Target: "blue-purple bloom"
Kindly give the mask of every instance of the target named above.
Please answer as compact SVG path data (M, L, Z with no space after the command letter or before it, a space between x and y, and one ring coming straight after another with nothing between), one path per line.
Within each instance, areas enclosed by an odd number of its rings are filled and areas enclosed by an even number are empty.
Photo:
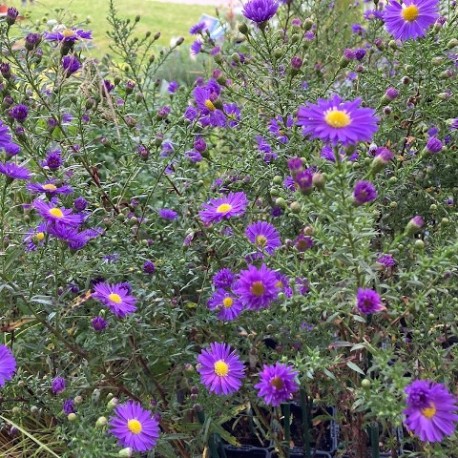
M428 139L426 146L426 149L429 153L434 154L436 154L442 151L443 145L442 141L436 137L433 136Z
M163 219L172 221L178 219L178 213L175 211L171 209L165 208L163 208L158 211L158 216Z
M6 382L12 379L15 371L16 371L17 364L12 352L6 345L0 345L0 388L4 386Z
M206 224L216 223L226 219L243 215L245 213L248 201L244 192L231 193L226 196L210 200L210 201L202 205L202 209L199 213L200 219Z
M28 251L35 251L38 247L43 245L46 239L47 225L46 223L41 223L35 228L28 230L26 234L23 239L23 243L25 244L25 249Z
M219 97L220 89L218 85L213 84L209 81L206 86L196 87L193 92L194 99L198 109L199 109L199 120L203 126L224 127L226 123L226 117L222 110L218 109L215 105Z
M85 31L81 29L64 29L66 30L50 32L45 32L44 38L49 41L56 41L68 43L73 43L81 39L92 39L92 31Z
M231 351L229 344L212 342L208 349L204 349L197 358L198 364L197 369L201 377L201 383L205 385L211 393L218 395L229 395L239 390L242 385L242 380L245 376L244 374L245 368L238 355L235 351Z
M358 181L355 185L353 194L354 200L356 204L360 205L374 201L377 197L377 191L375 187L372 182L366 181Z
M241 271L236 282L233 290L240 298L243 304L250 310L258 310L266 308L271 305L271 303L277 299L279 292L277 286L277 277L276 273L263 264L259 269L253 265L249 265L247 270Z
M260 381L254 386L258 391L258 396L263 398L265 403L272 406L278 406L284 402L290 401L294 393L299 390L299 385L297 381L298 372L291 366L277 362L273 365L264 365L262 370L259 374Z
M108 324L106 320L101 316L96 316L91 320L91 324L94 330L98 332L100 332L107 328Z
M63 401L62 407L62 411L67 415L68 415L71 413L75 413L76 411L75 405L73 399L67 399Z
M375 115L375 111L371 108L360 108L362 99L356 99L353 101L343 101L339 96L335 95L330 100L319 99L317 104L308 103L304 106L300 106L298 112L298 120L297 124L302 127L303 135L313 138L318 138L325 142L331 143L335 145L340 144L346 146L356 144L362 141L371 141L373 136L378 128L377 123L378 119Z
M19 180L29 180L31 177L31 172L25 167L16 165L15 163L0 163L0 173L12 180L16 179Z
M62 152L58 149L56 149L48 152L46 158L41 163L41 167L46 167L53 171L56 170L63 165Z
M235 276L231 269L227 268L223 268L216 272L213 277L212 280L213 285L217 288L227 289L231 288L235 280Z
M27 186L28 191L34 194L46 193L49 196L55 196L59 194L67 195L72 193L73 189L68 185L59 185L61 186L56 185L54 180L49 180L45 183L28 183Z
M22 104L18 104L9 109L8 114L8 116L14 119L20 123L23 123L26 119L28 115L28 108L26 105Z
M52 380L51 386L51 390L54 395L56 395L62 393L66 388L66 380L62 377L57 377Z
M382 302L380 295L375 291L371 289L358 288L356 299L356 306L359 311L364 314L371 314L379 312L386 309Z
M115 410L115 415L109 419L109 432L118 439L118 443L123 447L127 447L131 449L135 452L146 452L150 450L155 446L160 435L159 423L149 410L144 410L138 402L128 401L127 403L117 406Z
M67 77L73 74L78 71L81 67L81 64L79 60L76 56L72 55L67 55L63 57L61 62L64 73Z
M435 23L439 16L439 0L404 0L402 4L395 0L390 0L389 4L384 8L383 17L387 31L397 39L404 41L410 39L416 39L424 36L429 27Z
M99 282L94 287L94 292L92 297L108 307L116 316L122 318L136 311L136 298L129 293L129 288L125 285L121 283L117 284L111 284L107 282Z
M407 396L407 407L404 411L405 418L404 423L407 428L419 437L420 440L426 442L438 442L443 441L444 437L453 435L455 431L458 419L457 410L457 401L454 395L450 393L445 385L429 380L415 380L404 389Z
M242 13L248 19L258 24L262 24L269 20L276 14L278 7L278 2L275 0L249 0L244 6Z
M245 234L247 238L261 250L266 253L271 255L281 246L281 242L279 234L275 227L271 224L264 221L259 221L249 225L246 229Z
M208 308L213 311L218 311L218 319L226 321L231 321L237 318L244 309L243 305L237 296L230 292L224 289L217 289L213 294L208 301Z
M72 213L72 210L61 207L56 206L54 202L46 202L40 199L36 199L33 203L32 206L47 222L52 223L58 223L69 226L79 226L82 222L83 219L81 215Z

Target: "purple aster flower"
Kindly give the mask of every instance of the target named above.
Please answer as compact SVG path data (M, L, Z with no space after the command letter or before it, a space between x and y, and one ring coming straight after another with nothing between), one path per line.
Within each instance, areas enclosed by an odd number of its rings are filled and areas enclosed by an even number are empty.
M242 303L235 295L230 292L223 289L217 289L213 294L208 301L208 308L213 311L218 311L218 319L226 321L231 321L235 319L240 315L244 308Z
M14 156L20 153L22 151L21 150L20 146L14 143L8 143L2 146L4 147L5 153L9 156ZM2 147L0 144L0 148Z
M199 152L194 150L190 150L185 153L185 157L191 162L194 163L198 163L202 161L203 160L203 156Z
M432 154L436 154L442 151L443 145L442 141L436 137L431 137L427 142L426 146L426 150L430 153Z
M288 298L292 297L293 293L293 291L290 285L290 281L289 281L288 277L280 272L275 272L276 276L276 283L275 285L278 290L284 294Z
M98 332L102 331L107 328L108 324L106 320L102 317L100 316L96 316L91 320L91 324L94 330Z
M0 173L12 180L16 179L21 180L29 180L31 177L31 172L25 167L17 165L13 163L0 163Z
M207 144L204 138L203 137L199 137L195 139L193 146L195 150L201 153L205 152L207 148Z
M198 111L195 107L189 106L188 106L185 111L184 113L184 117L187 121L191 122L198 118Z
M261 250L271 255L281 246L281 242L279 234L275 227L271 224L263 221L259 221L249 225L246 229L245 234L247 238Z
M299 373L294 368L288 365L277 362L273 365L264 365L262 372L259 373L260 382L253 386L258 390L258 396L262 398L267 405L278 406L282 403L291 400L293 394L299 390L299 385L296 379Z
M218 99L219 94L213 86L207 86L205 87L196 87L193 92L195 102L200 112L200 121L203 126L224 127L226 123L226 118L223 112L214 105Z
M358 181L355 185L353 194L355 203L358 205L361 205L366 203L373 202L377 197L377 191L375 187L372 182L366 181Z
M276 272L272 271L263 264L259 269L253 265L249 265L247 270L241 271L235 284L234 291L240 298L242 302L248 309L255 310L259 310L268 307L271 303L277 299L279 291L276 286L277 282Z
M244 192L231 193L226 196L210 200L209 202L202 205L202 209L199 213L199 215L204 224L210 225L208 224L219 222L226 219L243 215L245 213L248 201Z
M62 66L65 76L67 76L68 77L76 72L81 68L81 64L79 60L76 56L72 55L67 55L63 57L61 62Z
M66 29L62 31L46 32L44 36L46 40L51 41L57 41L67 43L73 43L81 39L92 39L92 31L85 31L81 29Z
M383 254L385 255L381 255L377 258L376 262L386 268L391 268L395 266L396 264L396 262L392 255L388 254Z
M18 10L17 9L13 7L9 7L7 10L6 16L5 19L7 24L11 26L12 25L14 25L19 14Z
M192 56L195 56L201 52L203 45L203 43L201 39L197 39L191 44L190 48L190 52Z
M175 81L171 81L168 86L167 91L168 89L169 94L175 94L179 87L179 83Z
M8 116L17 121L21 123L23 123L26 119L28 115L28 108L26 105L22 104L18 104L9 109L8 114Z
M202 21L190 27L189 32L191 35L195 35L200 34L207 29L207 26L205 22L203 21Z
M82 215L77 215L72 213L72 210L61 207L62 208L57 207L54 202L46 202L40 199L36 199L33 203L32 206L47 222L52 223L60 223L64 225L73 226L79 226L82 222Z
M212 279L212 282L215 287L219 289L227 289L231 288L234 282L235 278L235 276L233 272L228 268L224 268L219 270L219 271L215 273Z
M377 292L373 290L369 289L358 288L356 299L356 306L359 311L364 314L370 314L379 312L386 309L382 302L381 298Z
M451 129L458 129L458 118L454 118L453 120L452 118L450 125Z
M143 267L143 272L150 275L154 273L156 269L154 263L151 261L148 260L144 262Z
M163 219L172 221L178 219L178 213L175 211L171 209L165 208L158 210L158 216Z
M149 410L143 409L139 402L128 401L126 404L118 405L115 409L115 415L109 419L109 432L118 439L119 446L128 447L137 452L145 452L151 450L155 446L160 435L159 423Z
M56 395L62 393L66 388L66 382L64 378L62 377L57 377L52 380L51 385L51 390L54 395Z
M298 235L294 241L294 245L299 252L304 252L313 247L314 243L312 237L309 236L302 233Z
M366 54L366 50L363 48L359 48L355 50L355 58L359 61L363 60Z
M231 352L230 346L226 344L213 342L208 349L204 349L197 358L198 364L198 371L201 377L201 383L206 386L209 391L217 395L229 395L239 390L242 385L242 380L244 377L244 365L240 360L238 354L234 351Z
M392 101L396 99L399 95L399 91L395 88L394 87L390 87L386 89L384 96L388 101Z
M26 36L25 41L25 48L30 51L34 50L38 45L41 42L42 38L41 34L37 33L30 33Z
M17 366L17 364L12 352L8 347L4 345L0 345L0 388L4 386L6 382L12 379Z
M249 0L244 6L242 13L248 19L258 24L262 24L269 20L276 14L278 7L278 2L275 0Z
M63 165L62 154L61 152L58 148L57 150L53 150L48 152L46 157L44 161L40 162L42 167L47 167L51 170L56 170Z
M54 181L50 180L43 184L41 183L28 183L27 186L28 191L34 194L46 193L49 196L55 196L59 194L67 195L72 193L73 189L69 185L56 186Z
M355 51L352 49L346 48L343 52L343 56L346 61L350 61L355 59Z
M42 223L35 228L28 230L26 234L23 239L23 243L25 244L25 249L28 251L35 251L38 247L43 245L45 241L46 236L47 226L45 223Z
M405 416L404 423L407 428L419 437L421 441L430 442L440 442L444 437L453 435L456 428L456 423L458 420L456 398L448 390L445 385L429 380L415 380L408 385L405 390L407 397L406 403L407 407L403 412Z
M298 56L293 56L290 62L292 70L297 72L298 71L299 71L303 64L303 60Z
M53 236L57 238L66 242L68 247L73 250L79 250L85 247L88 242L92 239L97 237L103 233L103 229L99 228L92 228L81 231L79 231L74 227L72 227L58 222L54 224L48 226L48 233Z
M390 0L389 4L384 8L383 17L387 31L397 39L404 41L411 38L416 39L425 35L428 28L434 24L439 15L438 6L439 8L439 0L404 0L402 6L398 1Z
M87 208L88 202L81 196L77 198L76 198L73 203L74 208L78 213L82 212Z
M241 118L241 113L239 108L237 104L233 103L224 103L223 106L224 114L226 115L227 121L227 126L231 128L233 128L237 126L238 125Z
M296 186L302 193L307 194L312 190L313 184L313 176L314 172L311 168L307 168L296 173L293 177Z
M374 134L378 128L377 123L378 119L375 115L375 110L368 108L360 108L361 99L344 102L339 96L335 95L329 100L319 99L316 105L309 103L305 106L300 106L298 112L298 125L302 127L303 135L321 139L323 141L331 143L335 145L340 143L345 146L355 144L361 141L371 141Z
M364 27L357 23L353 24L352 23L351 29L352 27L352 31L355 35L359 35L361 36L365 35L366 31L366 30Z
M73 399L67 399L63 401L62 407L62 411L67 415L68 415L71 413L75 413L76 411Z
M277 159L278 155L277 154L273 152L272 148L268 142L263 137L259 135L255 137L259 151L264 154L264 162L269 163Z
M136 311L136 298L129 294L128 288L122 284L111 284L107 282L99 282L94 287L94 292L92 297L108 307L116 316L122 318Z

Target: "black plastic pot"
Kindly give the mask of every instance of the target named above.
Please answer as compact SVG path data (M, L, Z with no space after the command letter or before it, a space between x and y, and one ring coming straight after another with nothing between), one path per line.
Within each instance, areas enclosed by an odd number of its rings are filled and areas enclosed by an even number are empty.
M286 442L293 444L292 451L298 451L306 453L311 453L316 452L332 454L337 450L338 442L338 427L335 420L336 412L336 408L303 403L299 404L294 402L283 406L285 438ZM286 427L289 423L289 428Z
M268 448L249 446L245 446L237 447L229 445L224 445L224 451L226 458L271 458L271 454Z

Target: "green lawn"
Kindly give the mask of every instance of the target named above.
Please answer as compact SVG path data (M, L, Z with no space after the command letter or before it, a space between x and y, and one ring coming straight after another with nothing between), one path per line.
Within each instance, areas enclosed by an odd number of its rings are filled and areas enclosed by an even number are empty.
M170 4L158 2L154 0L115 0L115 4L120 16L133 19L138 15L142 16L138 28L139 33L143 34L150 30L153 35L160 30L161 37L158 43L162 45L169 45L171 38L181 36L185 37L187 43L191 43L188 32L190 26L196 23L203 12L214 16L215 12L214 7L197 5ZM99 49L95 50L95 54L100 55L107 49L109 40L106 34L109 26L106 18L109 6L109 0L35 0L35 5L23 8L20 0L9 0L5 2L10 6L15 6L23 14L29 16L33 22L40 21L45 17L52 19L67 20L68 23L73 22L72 16L75 15L77 21L84 22L86 18L90 18L90 24L83 27L93 31L94 43ZM62 11L55 11L61 7ZM22 24L27 25L27 21Z

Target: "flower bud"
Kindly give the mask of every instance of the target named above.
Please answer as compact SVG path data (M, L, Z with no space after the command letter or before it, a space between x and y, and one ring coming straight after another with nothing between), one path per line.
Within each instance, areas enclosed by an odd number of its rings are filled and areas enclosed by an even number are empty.
M17 18L19 14L17 9L13 7L11 7L7 9L6 19L6 23L11 26L12 25L15 23Z
M122 449L118 452L118 456L121 457L125 457L129 458L133 456L133 449L129 447Z
M75 421L77 419L77 415L74 413L70 413L69 415L68 413L67 419L70 421Z
M106 426L108 421L107 422L107 418L104 416L102 416L98 418L95 425L100 428Z
M243 34L244 35L248 35L249 31L248 27L245 23L241 23L238 28L239 32Z

